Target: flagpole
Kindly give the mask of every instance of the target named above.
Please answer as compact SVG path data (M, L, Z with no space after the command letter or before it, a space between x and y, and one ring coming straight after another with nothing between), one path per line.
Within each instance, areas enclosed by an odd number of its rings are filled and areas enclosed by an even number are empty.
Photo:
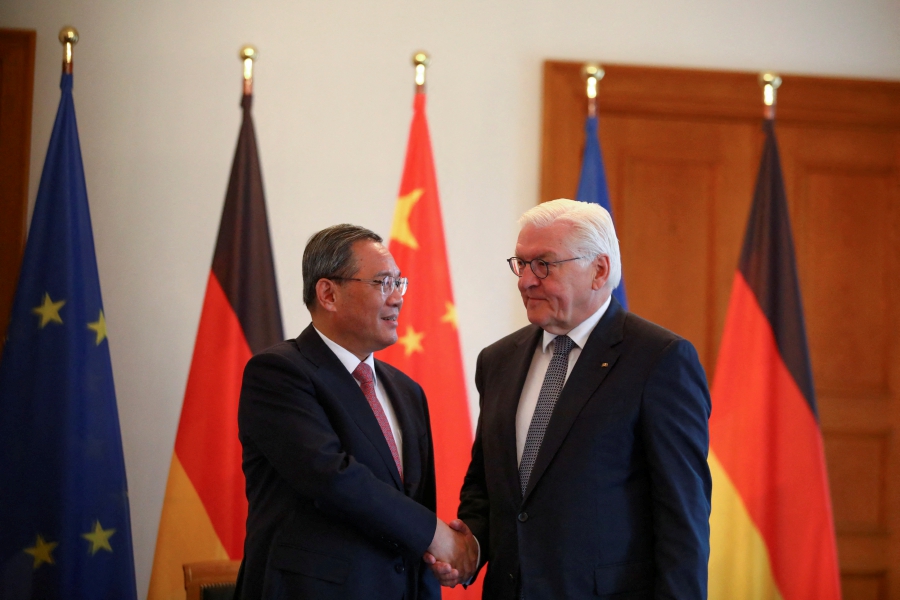
M775 72L764 72L759 75L759 83L763 90L764 112L765 119L770 120L774 120L775 116L776 96L777 90L783 81Z
M254 62L258 57L258 53L255 47L251 45L247 45L242 47L239 53L239 57L243 64L243 94L251 97L253 89L253 70Z
M588 117L595 117L597 113L596 108L596 104L597 90L599 82L605 75L604 69L598 63L586 63L582 69L582 75L586 81L586 93L588 100Z
M416 94L420 94L425 93L425 89L426 69L430 63L430 57L427 52L421 51L417 51L412 58L412 62L415 67L415 74Z
M62 69L64 74L73 74L73 46L79 41L79 33L74 27L66 26L59 31L59 40L63 47L63 60Z

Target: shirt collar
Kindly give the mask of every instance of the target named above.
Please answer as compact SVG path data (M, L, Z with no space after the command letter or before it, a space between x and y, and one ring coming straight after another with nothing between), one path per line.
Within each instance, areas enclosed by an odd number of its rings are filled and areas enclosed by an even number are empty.
M571 330L566 334L574 343L578 348L583 349L593 330L608 308L611 302L612 295L610 295L597 311ZM542 351L546 353L550 344L558 335L543 330Z
M361 362L367 363L372 370L373 376L373 384L378 380L375 374L374 355L370 353L365 360L361 361L351 352L330 339L315 327L314 329L322 339L324 343L328 346L341 362L348 371L352 374Z

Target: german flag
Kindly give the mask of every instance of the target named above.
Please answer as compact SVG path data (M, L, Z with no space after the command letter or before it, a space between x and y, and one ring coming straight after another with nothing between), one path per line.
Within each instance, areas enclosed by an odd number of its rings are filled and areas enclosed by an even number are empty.
M812 378L789 218L773 120L764 121L765 144L753 202L738 269L734 279L712 392L713 409L710 421L711 449L709 460L713 478L709 599L730 599L832 600L841 596L837 555L825 461Z
M151 577L149 600L184 599L183 563L217 559L239 560L242 556L247 509L238 436L237 413L243 369L253 354L283 339L283 333L255 133L251 115L252 96L248 94L242 98L243 120L237 145L199 325L166 491Z

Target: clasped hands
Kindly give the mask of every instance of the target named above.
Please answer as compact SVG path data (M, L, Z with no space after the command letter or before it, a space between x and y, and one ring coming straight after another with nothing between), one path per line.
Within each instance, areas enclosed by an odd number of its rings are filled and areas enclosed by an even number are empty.
M423 557L424 561L429 565L436 577L443 586L453 587L458 584L468 582L476 572L478 558L478 544L470 530L463 521L456 519L447 524L438 518L434 538Z

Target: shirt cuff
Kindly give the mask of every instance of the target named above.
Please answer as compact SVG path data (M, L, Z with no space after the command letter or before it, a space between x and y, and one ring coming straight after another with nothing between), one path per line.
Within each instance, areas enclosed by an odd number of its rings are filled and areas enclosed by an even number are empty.
M475 536L473 536L476 542L478 548L478 552L476 566L476 571L473 575L468 581L462 582L462 585L466 586L470 585L474 582L477 577L478 566L482 565L481 564L481 553L480 544Z

